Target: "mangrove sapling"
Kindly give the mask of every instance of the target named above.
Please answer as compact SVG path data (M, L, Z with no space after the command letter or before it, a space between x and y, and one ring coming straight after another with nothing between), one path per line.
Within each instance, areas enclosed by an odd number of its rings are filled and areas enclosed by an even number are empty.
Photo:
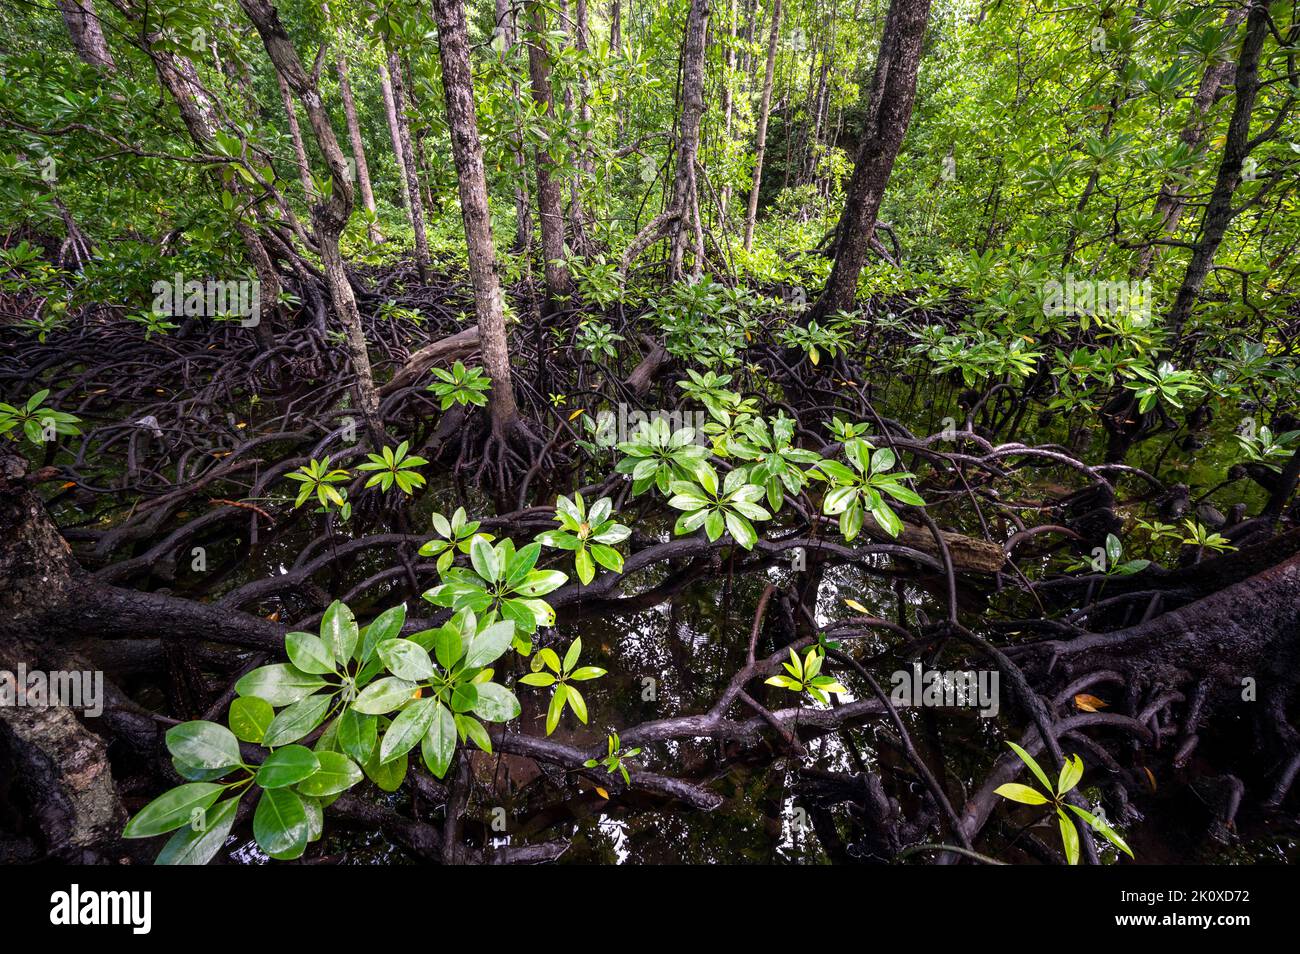
M588 514L581 493L575 493L573 501L561 495L556 502L556 519L561 529L546 531L535 539L543 545L573 552L576 572L581 583L588 584L594 579L596 563L615 573L622 573L625 558L613 547L630 537L631 529L617 522L612 515L612 500L605 496L594 502Z
M442 539L432 539L421 545L419 555L427 557L437 556L437 570L441 575L453 564L457 552L468 555L474 539L481 539L489 543L495 539L494 535L478 531L482 522L475 520L469 520L464 507L458 507L449 521L443 514L435 512L431 516L433 527Z
M426 483L425 477L416 469L429 463L425 458L409 453L409 442L403 441L396 448L384 447L381 454L368 453L368 462L357 465L357 471L372 473L364 487L379 486L381 491L386 492L395 484L404 494L411 495Z
M81 419L74 415L46 406L44 402L49 397L49 389L43 389L31 395L26 401L16 405L0 402L0 437L5 437L18 430L32 444L40 446L57 439L59 435L70 436L80 434Z
M812 470L812 474L830 485L823 499L822 512L829 516L838 516L840 533L847 542L855 539L861 530L865 513L870 513L877 524L892 537L897 537L903 530L903 522L885 499L885 494L902 503L914 506L925 506L924 500L901 481L914 479L915 475L905 471L891 472L897 461L894 451L888 448L875 449L865 438L855 437L843 442L843 451L851 466L832 460L820 460Z
M314 495L320 506L327 511L332 506L343 508L346 504L346 491L334 486L348 481L352 476L349 471L339 468L330 469L330 456L319 460L313 459L296 470L286 474L285 478L299 483L300 487L293 508L298 509Z
M433 374L438 380L432 382L425 388L440 398L440 408L444 411L455 405L472 405L484 408L488 402L487 393L491 391L492 383L482 368L474 367L468 368L458 359L451 369L433 368Z
M640 754L642 750L638 747L623 749L617 732L612 732L607 738L607 754L599 759L592 758L583 763L585 767L592 768L603 766L608 774L613 774L616 770L620 773L625 784L630 784L630 777L627 767L627 762Z
M538 628L554 625L555 614L550 604L539 598L561 587L569 579L563 571L535 569L542 547L540 543L531 543L516 551L513 541L507 537L494 546L479 535L470 540L471 567L450 567L440 572L441 584L425 592L422 597L435 605L457 610L468 609L479 615L488 624L504 619L514 623L513 645L523 655L530 655L532 648L532 637Z
M517 717L522 710L512 691L492 680L494 673L489 666L510 648L515 635L515 625L508 620L480 625L473 611L462 608L442 627L415 634L410 639L392 638L378 642L376 652L391 675L377 680L360 693L352 706L361 714L382 715L399 711L383 734L378 757L382 764L403 756L418 744L425 764L436 777L442 778L450 767L457 741L472 740L483 752L492 753L491 739L479 719L489 722L505 722Z
M696 434L694 428L684 427L670 432L667 420L656 418L648 422L642 422L629 440L618 443L617 449L623 456L616 465L616 473L632 475L632 494L637 497L652 486L657 487L661 494L669 494L672 481L688 481L692 479L695 467L706 460L709 454L708 449L695 444Z
M1052 783L1044 771L1028 752L1009 740L1008 745L1037 778L1046 794L1022 783L1006 783L995 789L995 794L1012 801L1030 805L1049 805L1056 813L1067 864L1078 864L1080 851L1079 832L1074 821L1066 813L1067 809L1116 847L1132 858L1133 854L1125 842L1112 828L1091 812L1065 800L1065 796L1077 786L1083 774L1084 766L1082 759L1076 754L1066 758L1056 783Z
M583 649L580 636L570 644L562 661L554 650L547 647L538 651L531 661L531 672L520 678L520 684L544 688L552 687L552 694L546 721L546 735L551 735L557 726L566 706L571 709L580 722L586 724L588 720L588 711L585 698L573 683L595 679L606 675L606 670L596 666L577 666Z
M819 644L810 648L802 659L792 647L789 651L790 661L782 663L787 673L768 677L764 682L797 693L806 693L819 703L829 704L829 694L842 695L849 691L832 677L820 673L825 660L826 647L832 645L825 642L825 633L818 633Z
M694 467L691 480L674 480L669 487L669 506L682 511L674 526L674 534L688 534L703 528L710 542L717 541L725 531L745 550L752 550L759 536L751 521L768 521L772 515L756 502L763 498L765 491L761 485L749 482L749 469L739 468L727 472L720 485L716 470L708 462L700 461Z

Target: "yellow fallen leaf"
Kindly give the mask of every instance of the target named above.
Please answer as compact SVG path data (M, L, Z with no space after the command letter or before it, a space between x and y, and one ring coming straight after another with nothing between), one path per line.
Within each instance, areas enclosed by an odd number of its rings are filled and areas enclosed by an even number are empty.
M246 422L240 422L235 425L239 429L244 429L248 426Z
M610 796L606 789L599 786L595 786L595 791L604 799L608 800Z
M1146 774L1150 787L1154 793L1157 789L1157 785L1155 777L1149 768L1144 766L1143 770Z
M1074 701L1077 708L1082 711L1089 712L1096 712L1100 709L1108 706L1108 703L1090 694L1082 693L1074 696Z
M851 609L864 615L871 615L869 610L858 601L851 599L845 599L845 604Z
M569 421L573 421L578 417L585 413L585 409L579 408L572 412L571 413L568 418Z

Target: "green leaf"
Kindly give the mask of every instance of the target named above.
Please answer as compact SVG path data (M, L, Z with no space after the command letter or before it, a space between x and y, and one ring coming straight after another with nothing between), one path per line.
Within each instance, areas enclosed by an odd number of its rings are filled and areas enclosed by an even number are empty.
M315 753L302 745L288 745L270 754L260 767L256 776L256 783L264 789L281 788L296 784L310 777L321 768L321 763Z
M1062 811L1058 808L1057 812L1064 850L1068 864L1077 865L1079 860L1080 848L1078 832L1074 822Z
M578 661L582 650L582 642L581 637L576 637L570 645L563 660L562 670L566 673L572 670Z
M585 725L588 721L588 712L585 700L579 691L573 686L567 686L567 694L569 706L573 711L580 721Z
M255 669L237 681L235 688L238 695L261 698L275 707L286 706L298 701L327 684L317 675L307 674L293 666L285 664L276 664Z
M358 649L355 654L359 661L366 661L374 651L378 644L386 640L398 637L405 622L407 610L406 604L403 603L380 614L364 629Z
M490 754L492 749L490 736L484 726L471 716L456 714L454 717L455 723L460 731L476 744L481 750Z
M500 578L502 570L501 558L496 549L490 544L481 538L475 538L471 543L470 556L474 571L482 578L491 582L495 582Z
M471 668L479 668L489 664L501 656L509 646L514 636L514 623L507 621L503 621L488 626L472 637L465 655L465 666Z
M362 690L351 706L359 713L377 715L391 712L411 699L419 687L414 683L395 677L385 677L374 682Z
M316 636L303 632L290 632L285 637L286 651L292 664L304 672L314 674L328 674L335 672L335 662L332 652L325 642Z
M411 682L418 682L431 678L435 672L432 662L426 650L411 640L397 638L386 640L377 645L377 652L390 672L396 676Z
M321 623L321 636L336 660L343 661L351 659L359 638L359 627L351 610L344 604L335 600L327 609L323 615ZM342 499L337 502L342 506Z
M1020 783L1007 783L995 789L995 794L1014 801L1026 804L1037 805L1048 803L1049 799L1031 787Z
M435 630L434 641L434 649L438 663L444 670L449 670L461 659L465 651L465 644L461 629L454 620Z
M333 695L321 694L306 698L280 711L267 729L262 744L268 747L276 747L299 740L313 731L324 721L334 700Z
M403 755L416 745L427 731L435 716L438 703L435 697L417 699L400 712L383 736L380 749L380 760L385 762Z
M261 743L265 733L275 716L275 711L271 704L260 698L252 696L234 698L229 708L228 721L229 726L239 740L254 743Z
M370 757L377 743L377 716L361 713L350 707L346 707L336 721L338 741L344 752L360 763L365 763Z
M224 785L208 782L193 782L173 788L148 804L126 824L123 833L124 838L139 838L150 837L172 831L183 825L189 824L196 811L203 812L217 800L225 789Z
M1015 743L1007 741L1007 745L1011 748L1030 769L1042 784L1045 791L1051 792L1054 791L1053 785L1037 762L1025 750Z
M517 717L521 711L521 706L514 694L507 688L496 683L489 682L477 684L477 697L472 708L477 715L489 722L504 722Z
M265 789L255 809L253 824L254 836L258 844L269 856L281 860L291 860L302 855L308 842L310 828L306 809L300 796L290 788Z
M1056 791L1057 795L1064 795L1075 787L1081 778L1084 770L1084 765L1081 758L1076 754L1065 758L1058 780Z
M546 736L552 734L557 725L567 697L568 687L562 683L557 685L549 705L546 723Z
M165 740L168 750L174 757L196 767L214 769L234 766L241 763L241 758L238 739L230 730L215 723L204 721L189 721L176 726L166 732Z
M575 552L575 569L580 582L584 585L590 584L594 578L595 570L593 559L587 549L583 547Z
M436 707L435 717L422 740L422 756L428 769L438 778L443 778L448 770L455 750L457 739L457 731L454 717L450 710L439 703Z
M319 760L319 770L298 785L298 791L307 796L322 798L338 794L360 782L363 777L362 770L350 759L342 753L324 751L317 753Z
M192 824L177 830L163 848L155 860L155 865L206 865L223 846L236 820L240 798L232 797L223 800L204 813L197 828Z
M376 744L373 750L370 759L362 766L366 776L385 792L395 792L400 788L407 774L409 762L407 759L395 759L387 763L380 763L379 758L379 748Z

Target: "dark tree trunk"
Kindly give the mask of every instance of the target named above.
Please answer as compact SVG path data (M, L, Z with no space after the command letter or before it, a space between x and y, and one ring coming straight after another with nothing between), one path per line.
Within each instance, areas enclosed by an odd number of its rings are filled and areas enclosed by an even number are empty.
M702 243L698 204L697 163L701 122L704 110L704 81L707 31L710 12L709 0L692 0L688 17L685 43L682 56L682 101L677 140L678 159L671 206L679 213L669 224L670 251L669 270L670 281L682 278L684 256L688 240L694 238L697 252L693 272L698 273L703 264L699 259Z
M343 102L346 122L358 185L364 207L373 218L376 211L376 205L355 102L350 82L347 62L345 54L340 50L336 57L335 64L340 86L340 92ZM379 242L382 238L377 221L372 220L369 226L369 235L372 242Z
M535 156L537 187L537 200L544 271L549 307L554 307L556 299L569 293L571 285L567 269L560 263L564 256L564 221L562 187L555 175L555 164L545 148L538 147ZM550 79L550 63L545 37L547 27L545 9L541 3L531 2L528 6L531 33L528 40L530 78L533 100L548 118L553 118L554 111Z
M481 350L492 387L489 397L494 429L500 432L513 427L518 417L512 382L506 329L492 234L482 150L477 125L466 21L462 0L433 0L433 11L438 29L447 115L467 243L470 275L474 292Z
M1180 141L1196 154L1202 153L1207 127L1208 114L1218 95L1220 89L1234 72L1231 60L1225 58L1212 60L1207 66L1192 101L1188 121L1180 133ZM1182 196L1179 184L1171 179L1162 184L1153 212L1160 218L1162 238L1171 238L1177 230L1186 204ZM1154 243L1143 250L1136 274L1139 279L1149 274L1154 258L1159 254L1160 244ZM1229 11L1224 20L1223 29L1231 34L1246 16L1247 9L1244 5Z
M775 66L782 10L782 0L773 0L773 6L764 80L761 96L755 143L755 164L744 230L744 247L746 251L751 250L757 213L765 152L767 131L775 73Z
M318 146L331 175L332 187L330 197L312 205L312 214L327 286L335 312L345 334L345 345L356 379L354 391L358 408L373 438L379 443L386 437L378 412L379 405L361 319L351 285L347 277L339 247L339 239L352 211L355 194L346 158L339 144L318 89L312 77L305 69L273 5L267 0L240 0L241 6L254 24L276 70L284 79L304 109Z
M116 64L109 48L92 0L58 0L58 5L74 47L80 58L93 67L107 71L116 71Z
M1225 234L1235 216L1231 200L1241 181L1244 162L1255 144L1250 141L1251 116L1260 86L1259 69L1260 57L1267 34L1269 17L1266 3L1255 2L1250 9L1236 71L1234 108L1225 139L1224 149L1213 190L1202 219L1199 238L1196 242L1167 322L1176 342L1180 337Z
M928 20L929 0L891 0L884 28L869 99L867 118L839 226L834 265L827 286L811 312L813 318L852 308L856 295L857 281L871 243L881 202L910 120L914 99L923 38Z
M531 199L528 186L526 157L524 153L522 131L517 124L511 136L511 152L515 167L515 188L516 234L514 251L525 256L530 255L532 244L532 230ZM496 25L502 39L500 56L503 62L508 60L516 45L518 35L515 9L508 0L495 0ZM520 93L519 84L511 79L511 90L516 100Z
M417 268L421 281L427 284L431 279L431 264L424 213L424 203L421 195L415 150L412 143L409 124L406 114L406 98L400 58L395 50L390 49L387 58L387 70L392 92L396 129L404 159L405 184L414 235Z

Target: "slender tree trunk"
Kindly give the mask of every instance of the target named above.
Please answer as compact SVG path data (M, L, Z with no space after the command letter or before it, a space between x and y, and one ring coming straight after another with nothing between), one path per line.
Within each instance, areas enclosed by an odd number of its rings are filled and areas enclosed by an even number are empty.
M277 80L283 107L286 114L300 182L304 190L305 199L309 206L316 200L316 190L311 175L310 166L303 139L293 96L282 74L277 72Z
M835 260L828 283L810 316L817 317L853 307L857 283L874 231L881 202L910 120L923 39L928 19L930 0L891 0L885 23L870 94L868 114L838 230Z
M378 400L360 316L351 285L346 276L339 247L339 239L352 211L355 191L350 177L347 163L318 90L302 63L273 5L267 0L239 0L241 6L252 21L278 74L282 76L303 107L317 143L331 175L332 187L329 197L312 205L312 217L331 301L345 334L345 345L356 380L354 391L358 408L373 439L378 443L387 439L378 412Z
M682 104L677 137L678 162L671 207L679 213L668 225L670 239L669 278L675 281L682 277L684 255L688 239L696 239L697 253L702 241L698 197L697 170L701 120L704 112L704 82L706 41L710 11L709 0L692 0L688 16L685 42L682 57ZM693 268L697 275L702 266L702 255L697 255Z
M685 248L688 241L693 238L696 252L693 273L698 275L703 265L703 234L699 211L696 164L699 146L700 126L704 108L704 82L705 48L709 14L708 0L692 0L687 22L681 74L681 108L677 133L677 167L664 210L650 221L630 242L622 257L621 270L624 276L637 257L662 237L669 238L669 281L676 281L682 277Z
M592 156L592 133L589 127L592 116L590 104L590 90L584 66L579 79L579 120L586 126L576 146L578 151L576 165L580 171L573 181L572 215L574 223L575 246L585 254L592 250L592 242L590 235L591 220L586 210L581 191L584 182L590 183L594 180L595 166ZM589 49L587 0L575 0L574 47L581 54L585 54Z
M744 247L746 251L752 250L753 234L756 220L766 143L766 139L775 73L776 56L782 12L782 0L774 0L764 79L756 135L754 173L745 222Z
M532 226L531 203L527 175L527 163L523 145L522 131L517 124L511 136L511 152L515 167L515 189L516 233L514 251L525 256L529 255L532 247ZM503 63L509 60L517 42L517 27L515 10L510 0L495 0L496 23L502 40L500 56ZM517 100L521 92L518 83L512 78L511 83L511 93Z
M470 275L474 291L481 350L492 387L489 397L494 430L500 433L513 427L519 417L513 391L506 327L492 234L482 148L478 134L467 28L462 0L433 0L433 11L438 29L449 132L459 183L459 194L467 243Z
M1234 65L1229 58L1212 60L1207 66L1192 101L1188 121L1180 133L1180 139L1195 155L1203 153L1209 111L1215 102L1220 89L1232 74ZM1168 239L1176 233L1186 204L1182 197L1179 184L1171 179L1162 184L1153 212L1161 221L1161 236ZM1143 278L1148 274L1161 246L1154 242L1142 251L1136 277ZM1243 5L1228 11L1222 26L1225 32L1232 34L1246 16L1247 8Z
M574 157L573 166L576 172L568 182L569 201L567 223L570 248L584 255L589 249L585 212L583 206L581 191L583 176L583 150L580 138L570 135L567 140ZM565 48L580 49L584 32L577 22L578 17L585 16L585 2L576 7L576 15L570 16L568 0L558 0L558 12L561 28L566 38ZM565 116L572 116L574 111L574 96L571 84L565 84L563 95Z
M357 114L356 106L349 78L346 56L341 49L337 54L335 64L340 86L340 92L343 102L347 128L359 189L364 207L372 217L369 226L369 235L372 242L378 242L382 240L378 222L374 219L376 205Z
M401 204L410 221L411 212L407 186L407 158L403 152L400 132L398 126L397 110L393 94L393 90L386 65L380 64L379 73L382 96L384 101L386 121L389 129L394 158L400 185L398 190Z
M537 186L537 200L545 278L548 296L548 307L554 307L557 298L569 293L571 286L567 270L561 262L564 256L564 220L561 184L554 174L555 164L545 148L538 146L535 155ZM528 47L531 89L534 102L549 120L554 117L549 58L545 44L546 20L545 7L539 2L529 2L527 6L530 19L530 33Z
M144 40L150 50L159 85L176 104L183 123L190 138L200 150L211 151L216 123L212 105L202 87L194 63L167 50L153 46L158 36L150 34ZM275 342L271 318L279 301L281 286L280 279L262 238L240 212L236 212L235 228L244 245L248 259L258 278L260 300L264 303L254 332L265 349L274 348ZM227 191L235 198L237 206L245 204L247 197L238 177L233 176L225 181L215 169L210 174L216 189ZM142 13L123 1L113 4L128 22L143 24Z
M733 98L732 85L736 62L734 47L736 38L737 16L737 0L730 0L726 28L726 38L723 61L724 65L721 90L723 117L723 142L729 147L731 140L733 113ZM730 199L731 186L729 178L721 190L719 216L725 216Z
M1223 238L1235 215L1231 200L1241 180L1243 164L1253 146L1249 139L1251 116L1259 89L1259 61L1268 30L1267 3L1256 0L1249 12L1235 77L1235 102L1214 187L1202 219L1199 237L1188 264L1168 320L1175 340L1179 339Z
M92 0L56 0L75 49L81 59L93 67L111 72L116 70L116 64L109 48Z
M404 161L405 186L413 229L417 270L421 281L426 284L431 280L431 263L425 221L423 200L418 177L416 156L411 139L409 123L406 113L406 97L400 59L396 50L389 48L387 56L387 69L394 107L395 125Z

